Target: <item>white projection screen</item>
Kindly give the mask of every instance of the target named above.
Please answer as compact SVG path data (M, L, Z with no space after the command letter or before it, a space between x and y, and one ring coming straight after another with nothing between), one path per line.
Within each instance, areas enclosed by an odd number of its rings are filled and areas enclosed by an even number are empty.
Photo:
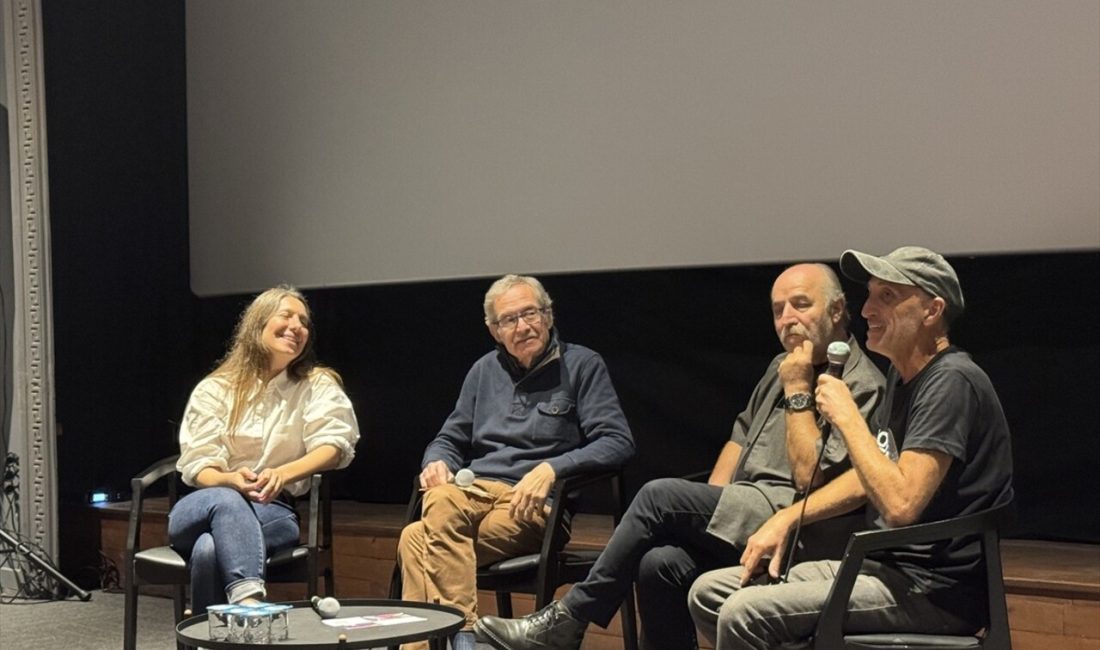
M881 252L915 242L952 254L1100 249L1100 3L1095 0L872 0L824 2L757 0L622 1L584 0L187 0L187 76L192 290L201 295L247 292L284 281L314 287L487 276L509 271L544 273L834 259L848 246Z

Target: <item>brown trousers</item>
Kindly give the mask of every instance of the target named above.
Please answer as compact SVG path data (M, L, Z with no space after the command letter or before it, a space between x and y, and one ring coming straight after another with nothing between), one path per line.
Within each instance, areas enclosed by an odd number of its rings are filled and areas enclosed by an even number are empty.
M545 528L545 515L541 513L532 521L516 520L508 514L513 487L503 482L478 479L469 491L450 484L433 487L424 492L421 520L410 524L402 531L398 548L403 584L402 599L423 602L437 602L460 609L466 615L466 628L471 628L478 618L477 606L476 567L488 565L509 557L538 552ZM426 643L403 645L406 650L426 648Z

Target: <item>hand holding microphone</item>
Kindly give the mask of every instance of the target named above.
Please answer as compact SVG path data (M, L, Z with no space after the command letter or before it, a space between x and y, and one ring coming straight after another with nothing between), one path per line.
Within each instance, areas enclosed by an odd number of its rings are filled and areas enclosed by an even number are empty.
M828 361L828 366L825 370L825 374L842 380L844 373L844 365L848 362L848 358L851 354L851 348L843 341L833 341L825 351L825 357ZM817 404L817 410L822 416L817 428L822 430L822 446L828 438L829 434L833 432L832 420L822 408L822 394L821 383L818 383L818 387L815 393Z
M841 390L849 396L847 401L851 402L850 393L843 383L842 374L851 352L848 343L841 341L837 341L830 344L827 349L828 368L824 374L839 381L835 386L829 386L830 382L819 380L815 395L818 410L822 418L821 428L823 444L831 432L831 424L834 420Z
M832 414L829 409L831 396L839 389L848 395L848 401L851 402L850 393L842 379L843 371L851 352L849 345L843 341L834 341L827 346L826 354L828 365L825 373L819 378L815 395L816 406L821 416L819 423L821 434L821 445L807 488L807 493L803 496L800 510L791 539L786 549L786 567L780 581L787 582L796 552L808 500L824 455L827 441L831 430ZM779 567L774 557L768 572L774 567ZM830 384L837 384L831 388Z
M420 485L422 489L427 489L448 483L453 481L454 477L446 463L441 460L436 460L430 462L424 466L420 474L419 479Z

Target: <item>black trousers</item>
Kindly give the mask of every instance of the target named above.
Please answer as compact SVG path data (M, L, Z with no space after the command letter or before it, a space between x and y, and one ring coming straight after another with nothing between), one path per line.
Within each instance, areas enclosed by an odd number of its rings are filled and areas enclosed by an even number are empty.
M574 586L563 599L563 604L576 618L606 627L630 591L632 583L637 582L643 648L657 650L691 649L696 646L694 627L687 605L688 590L697 576L707 570L739 564L741 550L705 531L717 505L723 488L682 479L665 478L648 482L637 494L587 578Z

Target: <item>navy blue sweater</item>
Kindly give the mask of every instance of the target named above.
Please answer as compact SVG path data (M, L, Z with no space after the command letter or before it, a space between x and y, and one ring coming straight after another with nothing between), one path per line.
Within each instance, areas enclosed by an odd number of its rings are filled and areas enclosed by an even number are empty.
M486 354L475 363L466 376L455 408L425 452L421 466L442 459L453 472L468 466L477 476L514 484L544 460L550 464L559 479L595 470L618 467L634 454L634 441L603 360L596 352L582 346L555 341L543 359L525 373L503 349Z

